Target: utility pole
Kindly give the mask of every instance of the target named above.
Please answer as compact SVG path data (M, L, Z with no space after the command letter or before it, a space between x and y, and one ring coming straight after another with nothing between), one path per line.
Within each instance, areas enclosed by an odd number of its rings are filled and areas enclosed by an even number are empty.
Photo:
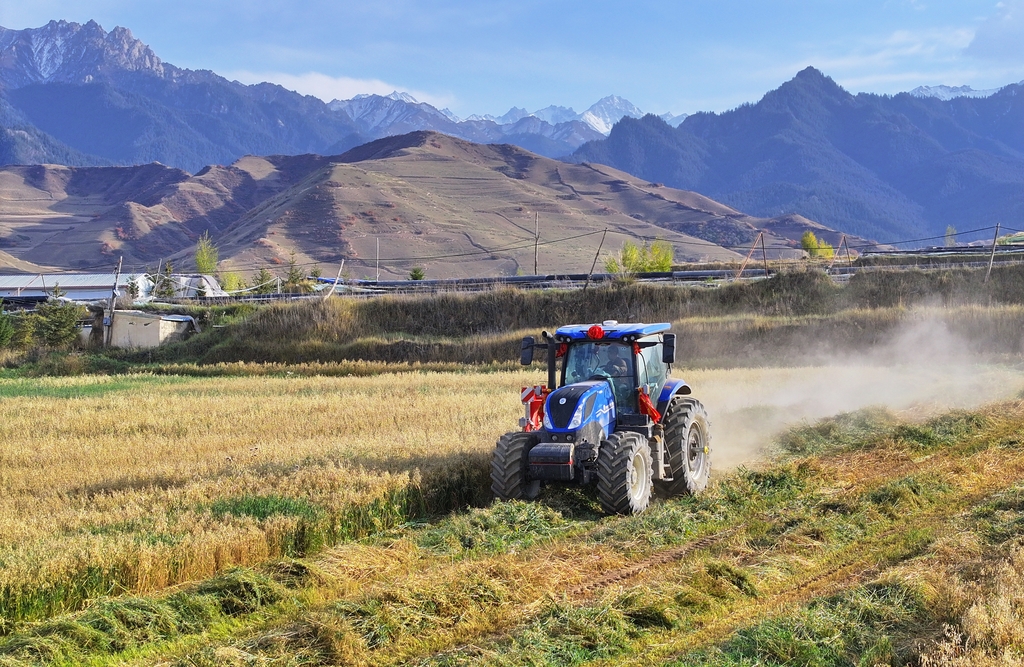
M535 215L535 241L534 264L534 275L538 275L539 272L538 267L539 234L539 211Z
M984 281L987 285L993 267L996 248L1000 227L1000 223L997 222L991 250L990 259Z
M590 284L591 278L596 267L596 263L598 260L599 255L606 237L608 229L605 228L598 248L589 274L588 275L583 291L585 293Z
M770 277L769 273L767 257L764 241L764 236L765 235L761 234L761 242L762 252L764 264L764 271L766 279Z
M379 263L380 253L379 236L376 240L376 275L375 282L379 282Z
M108 314L104 322L106 328L105 332L104 347L110 347L112 340L112 329L116 304L117 290L117 286L122 267L123 257L122 255L119 260L115 274L114 282L109 300L109 307Z
M338 283L342 276L344 265L345 260L342 259L336 279L332 284L328 292L324 295L323 300L325 301L334 293Z
M740 279L757 246L761 242L763 250L763 232L759 232L753 243L751 248L736 274L734 279ZM765 270L767 276L767 265L766 254L765 257Z

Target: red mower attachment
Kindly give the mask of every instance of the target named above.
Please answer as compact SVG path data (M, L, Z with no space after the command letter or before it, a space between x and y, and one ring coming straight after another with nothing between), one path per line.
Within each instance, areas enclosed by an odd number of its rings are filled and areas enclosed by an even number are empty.
M541 385L530 387L523 387L521 391L521 397L522 401L525 406L525 417L520 420L520 425L524 432L539 431L542 427L543 416L545 399L550 392L546 385Z

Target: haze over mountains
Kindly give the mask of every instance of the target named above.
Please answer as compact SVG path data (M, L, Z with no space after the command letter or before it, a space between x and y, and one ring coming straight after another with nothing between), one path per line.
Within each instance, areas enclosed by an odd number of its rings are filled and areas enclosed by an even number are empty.
M0 31L0 164L52 162L71 165L134 164L155 161L194 172L209 164L228 164L246 154L335 154L374 139L419 130L435 130L480 143L513 143L550 157L563 157L587 141L600 138L624 115L639 117L643 113L627 101L610 95L579 115L561 106L504 119L477 117L463 120L399 92L388 96L369 95L328 103L267 83L245 86L208 71L184 70L165 62L126 29L119 26L108 33L94 21L84 24L53 21L38 29Z
M337 155L377 138L428 129L482 144L512 144L541 155L612 166L646 181L699 192L761 220L796 215L863 237L889 242L943 234L948 224L962 231L1002 222L1011 226L1024 210L1024 110L1018 83L993 92L946 86L921 87L895 96L849 93L811 67L755 103L719 114L646 116L627 100L610 95L581 113L555 105L531 112L516 107L499 117L473 116L463 119L404 94L364 95L328 103L271 84L243 85L208 71L183 70L165 62L122 27L106 32L97 24L53 21L38 29L0 30L0 164L131 165L156 162L199 175L209 165L233 165L245 155ZM718 244L745 236L707 227L698 236Z
M886 242L942 235L949 224L962 231L1002 224L1022 229L1024 220L1024 84L1012 84L984 97L902 93L894 96L850 94L818 70L809 67L756 103L722 113L696 113L674 129L655 116L621 120L606 139L590 142L574 153L573 160L607 164L644 178L701 193L753 215L770 216L795 212L837 229Z

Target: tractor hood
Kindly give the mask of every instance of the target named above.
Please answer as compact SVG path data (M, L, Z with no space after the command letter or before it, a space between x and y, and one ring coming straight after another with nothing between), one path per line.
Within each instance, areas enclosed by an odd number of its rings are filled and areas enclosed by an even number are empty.
M552 392L546 399L544 425L548 431L561 432L578 429L592 421L598 421L606 433L613 429L609 428L615 417L614 396L608 381L598 380L566 385Z

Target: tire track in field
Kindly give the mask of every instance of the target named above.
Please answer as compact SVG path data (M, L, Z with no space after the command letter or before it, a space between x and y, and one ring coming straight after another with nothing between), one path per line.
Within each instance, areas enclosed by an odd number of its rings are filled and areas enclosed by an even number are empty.
M565 593L567 599L585 600L591 598L598 592L608 587L631 579L651 569L681 560L692 553L713 547L738 532L738 528L731 528L720 532L708 535L688 543L657 552L639 561L623 567L606 571L595 579L572 589ZM468 643L438 652L424 658L426 662L445 656L457 655L466 651L483 650L481 646L499 642L514 635L528 625L531 619L527 618L524 622L502 630L475 638L472 643Z
M709 535L689 543L657 552L646 558L630 565L603 573L598 578L574 588L567 593L568 598L583 598L592 597L594 593L609 586L629 580L651 569L681 560L694 552L712 547L736 533L740 528L734 527L718 533Z
M744 525L738 525L684 544L655 552L637 562L599 574L595 579L580 585L566 592L566 598L582 602L593 598L604 589L637 578L647 578L654 569L681 560L694 553L714 547L742 530ZM859 569L855 558L853 562L843 562L808 579L795 583L769 598L763 599L751 606L758 614L765 607L790 605L784 600L797 591L807 591L794 599L802 602L827 590L838 589L861 582L869 573L882 571L875 565L862 565ZM930 457L923 462L906 458L887 468L869 466L871 470L885 469L885 472L858 479L856 486L869 486L881 481L896 479L912 472L924 472L924 468L938 468L944 460ZM456 655L468 651L480 651L482 646L492 645L513 636L527 626L531 619L525 619L522 623L478 637L459 646L437 652L426 658L427 663L439 657ZM731 614L720 621L716 621L693 633L693 637L702 636L716 627L725 633L746 619ZM833 462L838 468L863 469L862 458L877 458L878 452L867 454L858 452ZM894 527L870 537L868 541L873 542L896 533L900 528ZM843 548L863 547L865 539ZM848 571L846 578L836 579L834 575ZM816 586L817 582L829 580L824 588ZM921 515L913 515L917 521L921 521ZM855 582L849 584L843 583L851 579ZM908 517L900 522L910 522ZM748 607L742 606L737 613ZM708 642L715 636L709 635Z
M968 493L951 502L924 512L906 515L886 530L867 539L855 541L844 548L845 558L838 554L840 562L804 580L794 582L768 597L742 604L720 619L715 619L676 641L665 641L666 637L662 635L656 649L643 655L621 656L596 661L590 664L620 664L624 656L630 665L665 665L704 645L719 642L745 624L796 609L815 598L849 589L878 577L914 556L887 563L865 562L886 545L890 538L911 528L931 528L937 533L954 530L953 523L963 516L964 511L1013 486L1024 471L1024 462L1017 460L1001 471L992 484ZM922 472L939 470L958 461L945 457L929 458L931 465L918 467ZM907 472L908 466L899 466L892 471L900 474Z
M815 598L846 590L876 578L916 555L912 552L888 561L883 555L888 547L899 546L898 538L911 529L931 528L938 535L947 532L965 509L975 505L1018 479L1024 471L1024 461L1007 459L1004 454L995 454L1006 465L979 487L927 509L915 511L899 518L885 530L854 541L829 556L820 565L826 568L810 576L792 577L786 585L768 596L742 601L722 618L711 620L675 641L664 633L652 636L646 649L598 660L591 664L630 664L661 665L704 645L720 641L745 624L797 608ZM605 572L592 581L578 586L566 594L569 599L585 601L603 589L637 578L649 578L655 569L720 544L743 529L741 525L654 553L638 562ZM837 467L848 471L865 468L864 459L886 458L889 466L868 466L869 470L880 471L865 477L854 477L848 491L859 488L858 495L878 484L895 481L908 475L926 475L930 473L951 473L966 462L960 456L945 454L931 455L924 459L903 458L895 462L889 458L894 452L888 451L865 456L859 453L844 457ZM526 625L518 624L505 630L476 638L473 642L433 654L433 658L476 652L491 653L486 647L514 635ZM739 559L757 562L766 554L762 553Z

